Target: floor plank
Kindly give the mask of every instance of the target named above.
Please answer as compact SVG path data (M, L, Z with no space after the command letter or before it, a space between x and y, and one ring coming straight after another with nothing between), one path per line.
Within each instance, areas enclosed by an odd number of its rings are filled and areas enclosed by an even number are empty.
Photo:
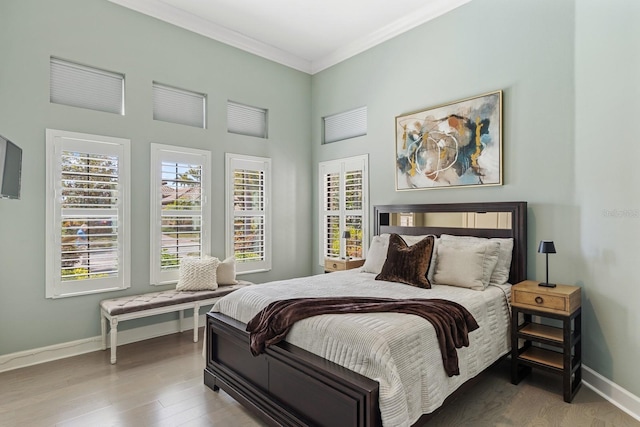
M103 427L175 426L190 427L260 427L264 424L223 391L213 392L203 384L204 361L201 352L202 341L193 344L191 331L152 339L118 347L118 364L109 364L109 351L99 351L0 374L0 426L7 427ZM560 377L536 371L517 386L509 384L509 362L505 360L483 374L481 380L441 411L428 423L428 427L473 426L567 426L640 427L640 423L584 386L579 391L571 405L562 401Z

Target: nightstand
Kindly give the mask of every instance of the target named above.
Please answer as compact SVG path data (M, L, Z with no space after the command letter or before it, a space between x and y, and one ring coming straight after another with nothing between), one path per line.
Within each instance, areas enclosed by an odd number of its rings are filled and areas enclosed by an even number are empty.
M571 402L581 384L581 287L559 284L554 288L540 287L536 281L526 280L511 287L512 317L511 342L512 384L517 384L534 368L561 375L563 379L563 397L565 402ZM556 326L547 325L555 321L541 322L544 319L555 319ZM520 313L524 321L520 320ZM535 322L532 316L536 316Z
M325 259L324 267L325 273L337 271L342 271L360 267L364 264L365 259L353 259L345 260L347 259L329 258Z

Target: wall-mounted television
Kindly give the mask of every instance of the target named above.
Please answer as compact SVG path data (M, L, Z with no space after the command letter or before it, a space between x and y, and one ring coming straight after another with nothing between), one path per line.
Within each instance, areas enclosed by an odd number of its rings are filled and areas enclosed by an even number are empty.
M0 198L20 199L21 179L22 153L22 149L12 142L0 135Z

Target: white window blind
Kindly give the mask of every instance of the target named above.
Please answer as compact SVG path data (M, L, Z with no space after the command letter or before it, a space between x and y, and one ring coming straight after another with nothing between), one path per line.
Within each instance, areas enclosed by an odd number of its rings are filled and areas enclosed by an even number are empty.
M326 173L323 178L324 182L324 201L326 210L324 215L325 227L324 233L325 241L324 256L332 258L339 258L341 254L340 235L340 197L341 193L340 188L340 170L332 172Z
M228 132L238 134L263 138L267 138L267 110L262 108L254 107L245 105L230 101L227 102L227 126Z
M209 204L211 155L209 151L157 144L151 144L151 162L153 174L151 180L151 252L152 256L151 269L151 284L175 283L178 279L178 270L181 259L187 256L201 257L210 253L210 215Z
M206 128L206 95L204 94L181 89L153 82L153 118L156 120L186 125L201 128Z
M319 170L321 218L320 231L320 264L323 264L324 258L364 258L368 243L367 231L368 219L368 204L366 195L368 194L368 158L367 155L324 162L320 163ZM345 241L342 237L344 231L349 231L351 237Z
M227 256L234 255L236 260L238 273L246 272L265 271L271 269L271 211L269 203L270 195L270 177L271 159L226 153L227 177L227 234Z
M365 135L367 134L367 106L324 117L323 120L323 133L324 131L323 143L325 144Z
M124 139L76 133L47 129L47 236L51 236L47 242L47 297L54 298L111 290L123 289L129 286L129 149L130 141Z
M124 115L124 75L77 64L51 57L50 62L50 102L83 108Z
M345 216L345 230L350 231L350 238L345 241L345 251L347 256L351 258L363 258L363 241L364 201L364 186L363 179L364 169L361 164L345 163L344 184Z

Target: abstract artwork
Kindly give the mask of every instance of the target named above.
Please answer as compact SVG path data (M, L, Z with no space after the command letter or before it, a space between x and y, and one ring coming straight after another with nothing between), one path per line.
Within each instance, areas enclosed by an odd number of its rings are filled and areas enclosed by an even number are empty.
M405 190L435 188L444 188L502 184L502 90L396 117L396 190Z

